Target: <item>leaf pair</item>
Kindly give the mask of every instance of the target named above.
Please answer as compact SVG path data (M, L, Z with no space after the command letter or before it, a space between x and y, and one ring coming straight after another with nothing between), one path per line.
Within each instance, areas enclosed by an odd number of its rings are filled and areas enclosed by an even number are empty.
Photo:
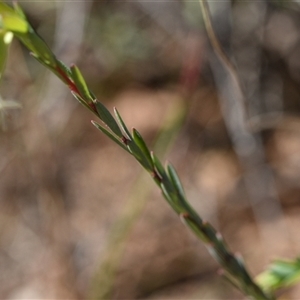
M120 146L134 156L147 171L159 177L155 179L162 190L164 196L169 203L178 214L185 212L187 209L191 209L186 200L182 186L178 176L175 170L171 164L168 164L165 170L158 158L149 150L144 140L138 131L134 127L131 134L116 108L114 110L116 121L114 118L102 103L96 101L95 104L99 116L108 128L105 127L94 121L91 122L96 128L100 130Z
M116 119L112 116L108 109L100 102L97 100L93 100L99 117L107 127L103 126L93 120L91 123L104 133L111 139L115 142L125 150L131 154L139 161L142 166L150 172L154 171L153 170L153 164L151 158L150 152L147 147L142 137L136 129L133 129L132 133L130 132L116 108L114 108L114 111Z

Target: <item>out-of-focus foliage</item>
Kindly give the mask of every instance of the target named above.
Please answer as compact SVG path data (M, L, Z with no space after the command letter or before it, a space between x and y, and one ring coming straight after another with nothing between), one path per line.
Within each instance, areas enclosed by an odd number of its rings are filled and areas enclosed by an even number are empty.
M287 260L279 259L275 261L269 266L267 270L262 273L256 278L258 283L266 290L273 291L280 288L289 287L300 281L300 258L293 260Z

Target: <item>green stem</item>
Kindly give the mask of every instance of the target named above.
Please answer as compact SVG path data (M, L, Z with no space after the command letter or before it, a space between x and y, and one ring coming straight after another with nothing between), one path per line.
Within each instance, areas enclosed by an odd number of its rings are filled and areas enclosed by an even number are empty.
M104 253L101 258L101 264L92 281L90 291L90 299L111 299L113 286L116 275L124 249L126 240L132 229L132 228L142 212L147 202L148 197L151 191L151 186L148 185L149 181L148 174L143 172L136 181L128 197L128 200L123 209L120 215L115 222L111 230ZM153 147L163 157L167 154L174 143L182 124L186 117L187 108L186 107L186 101L181 100L173 105L171 109L167 114L163 123L163 127L157 137Z

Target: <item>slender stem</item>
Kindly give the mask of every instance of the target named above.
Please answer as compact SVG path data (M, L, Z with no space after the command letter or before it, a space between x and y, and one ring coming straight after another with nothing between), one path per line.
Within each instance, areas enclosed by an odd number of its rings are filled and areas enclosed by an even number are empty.
M245 106L244 99L245 99L242 84L239 78L238 73L234 65L230 60L223 49L215 32L212 23L212 19L210 13L208 4L206 0L199 0L202 12L203 19L206 30L208 37L213 49L220 60L230 75L236 87L236 90L240 95L239 99L241 99L243 112L242 110L245 121L247 116L247 111Z
M143 172L136 180L130 193L127 197L128 199L122 211L114 223L108 238L107 245L101 258L101 263L92 281L89 295L91 299L111 299L114 281L124 249L126 240L133 226L145 207L151 191L148 179L148 174ZM162 127L155 140L153 147L156 152L160 152L160 156L165 156L175 142L176 138L187 113L186 101L181 100L174 104L164 119Z
M226 248L223 248L222 242L214 241L212 245L213 252L215 252L216 259L224 268L229 274L228 279L232 279L236 282L235 286L238 285L240 290L244 292L247 295L256 299L261 299L266 300L275 299L273 295L267 295L254 281L240 260L229 252ZM202 11L203 18L207 33L213 49L220 60L231 76L236 86L236 90L242 96L238 99L244 99L244 95L241 82L234 66L224 51L216 35L212 25L212 21L207 0L199 0ZM242 103L244 118L246 121L246 109L244 103ZM213 233L209 240L215 240L215 234Z

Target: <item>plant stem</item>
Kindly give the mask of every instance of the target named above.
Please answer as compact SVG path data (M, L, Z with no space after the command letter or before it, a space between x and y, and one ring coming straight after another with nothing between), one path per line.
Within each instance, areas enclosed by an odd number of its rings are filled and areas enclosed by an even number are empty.
M89 90L81 73L76 66L66 67L58 60L45 43L35 32L31 27L20 7L16 5L14 10L0 1L0 12L2 29L13 32L33 54L38 61L48 68L62 80L70 89L75 98L85 107L90 110L101 120L101 124L94 122L94 125L116 143L133 156L152 177L154 181L161 190L164 197L175 212L179 215L182 220L206 245L210 253L223 268L226 276L246 295L257 300L272 300L275 298L271 295L267 295L253 280L246 269L242 261L238 256L231 253L221 235L209 223L204 222L188 202L183 189L179 178L174 168L169 163L164 168L160 161L154 153L149 150L142 137L135 128L130 132L116 109L114 118L106 107L97 100L93 93ZM208 2L199 0L202 6L204 18L207 28L209 34L213 33L207 3ZM13 16L13 20L18 21L21 32L16 30L16 26L11 26L11 16ZM212 35L216 47L218 47L217 39ZM230 60L226 63L230 66Z

